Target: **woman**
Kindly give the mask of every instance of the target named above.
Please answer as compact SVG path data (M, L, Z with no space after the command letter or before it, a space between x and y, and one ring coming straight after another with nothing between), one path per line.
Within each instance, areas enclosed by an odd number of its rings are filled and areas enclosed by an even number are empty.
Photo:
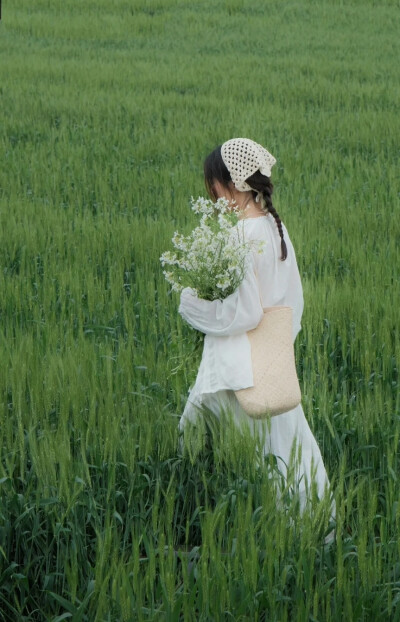
M233 391L253 385L250 347L246 332L256 327L262 316L264 307L283 305L293 309L293 341L301 328L301 318L303 310L303 292L294 249L287 231L272 204L271 168L277 160L265 149L250 139L234 138L216 148L205 160L204 169L206 187L213 200L223 197L234 201L240 209L245 235L248 240L265 240L262 253L253 252L250 266L242 283L235 292L223 300L208 301L197 298L193 290L187 287L182 291L179 312L188 323L205 334L203 354L196 381L190 392L180 423L181 431L188 421L194 422L201 412L201 407L208 407L218 418L223 410L229 410L238 426L247 425L253 435L263 434L264 454L275 454L279 469L285 478L294 443L301 446L301 458L296 468L301 507L305 507L311 482L316 484L318 496L322 498L329 483L319 448L307 422L301 404L289 412L271 418L267 427L263 421L251 419L241 408Z

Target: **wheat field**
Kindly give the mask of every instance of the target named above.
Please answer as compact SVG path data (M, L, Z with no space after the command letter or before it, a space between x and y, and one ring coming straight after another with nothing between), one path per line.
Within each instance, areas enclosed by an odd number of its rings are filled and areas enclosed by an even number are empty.
M6 621L62 620L83 621L355 621L400 620L400 410L399 387L400 216L399 185L400 18L398 1L252 0L85 0L4 0L0 25L1 166L0 171L0 384L1 388L0 545L0 619ZM195 333L177 315L178 299L165 283L159 259L176 229L188 232L195 223L189 196L205 195L202 173L203 158L217 145L234 136L246 136L263 144L278 159L273 171L275 207L291 233L306 297L301 331L295 345L304 411L320 446L336 499L337 523L334 543L323 545L330 527L324 503L317 500L301 519L295 498L288 494L283 512L270 476L274 459L260 469L254 464L254 445L227 425L219 429L211 422L194 437L193 451L180 452L177 425L200 359Z

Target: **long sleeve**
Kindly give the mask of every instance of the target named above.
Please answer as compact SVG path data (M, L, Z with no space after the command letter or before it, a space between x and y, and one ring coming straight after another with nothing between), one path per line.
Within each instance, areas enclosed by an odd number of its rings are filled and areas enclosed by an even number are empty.
M192 289L187 288L182 291L179 311L185 321L205 334L202 358L195 383L192 388L190 400L194 403L201 403L202 396L226 390L237 390L253 386L253 373L250 342L246 333L257 326L262 317L263 312L262 307L281 306L290 306L293 310L293 340L299 330L303 303L302 287L293 247L286 229L283 224L288 254L286 261L281 261L281 239L273 216L269 214L264 217L244 220L246 239L266 242L262 253L253 252L244 281L234 293L222 301L208 301L197 298Z
M257 279L252 265L250 265L243 281L236 291L223 300L208 301L197 297L191 288L185 288L181 293L179 312L185 321L198 330L206 334L219 337L237 335L242 334L256 327L262 318L263 312L261 304Z

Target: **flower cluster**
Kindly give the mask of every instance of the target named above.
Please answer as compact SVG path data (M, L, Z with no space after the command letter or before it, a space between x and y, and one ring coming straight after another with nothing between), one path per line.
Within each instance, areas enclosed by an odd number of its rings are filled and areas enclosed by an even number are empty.
M237 207L224 198L220 198L214 203L210 200L200 197L196 200L191 197L192 209L196 214L201 216L200 223L187 237L175 231L172 241L175 251L164 252L160 258L162 266L169 268L163 271L165 278L171 285L173 291L179 292L185 287L190 287L194 289L198 297L208 300L221 299L225 298L236 290L244 278L249 252L254 244L245 240L243 222L239 220Z

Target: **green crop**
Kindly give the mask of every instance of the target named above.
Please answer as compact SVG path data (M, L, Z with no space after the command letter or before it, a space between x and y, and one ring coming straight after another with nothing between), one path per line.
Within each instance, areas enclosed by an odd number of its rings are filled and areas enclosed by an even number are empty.
M256 2L249 0L111 0L107 1L5 0L0 25L0 234L0 447L0 620L105 621L355 621L400 620L399 303L400 299L399 112L399 14L396 0L291 0ZM206 155L226 139L244 136L262 143L275 157L273 202L293 241L304 288L305 308L296 353L304 410L321 449L337 504L336 538L324 546L330 526L327 502L313 498L308 512L300 519L294 481L280 482L272 455L260 466L257 443L207 416L181 449L177 426L200 359L195 333L180 320L177 295L169 291L159 261L175 230L187 232L195 225L189 197L205 193L201 169Z

